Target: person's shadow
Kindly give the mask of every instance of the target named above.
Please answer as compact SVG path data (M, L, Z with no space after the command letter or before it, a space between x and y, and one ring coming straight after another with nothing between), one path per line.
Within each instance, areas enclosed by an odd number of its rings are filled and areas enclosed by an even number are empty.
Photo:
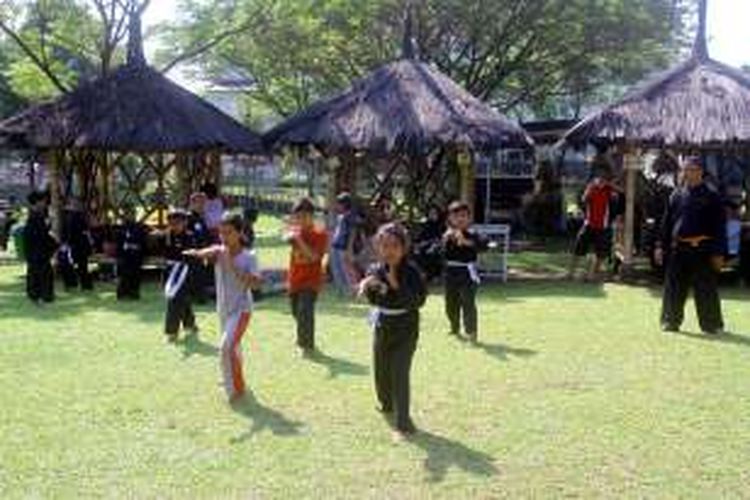
M253 393L248 391L243 398L231 405L233 411L242 415L252 422L251 423L249 430L237 437L232 438L231 442L234 444L248 440L255 434L267 430L278 436L292 436L299 435L304 425L303 423L289 419L280 412L262 404L254 395Z
M314 351L308 359L314 363L322 365L327 367L329 371L329 378L333 379L341 375L358 376L363 376L368 374L368 368L364 365L328 355L320 351Z
M728 332L722 334L716 335L683 331L680 331L675 333L681 336L704 341L706 342L723 343L750 347L750 337Z
M538 354L538 352L534 350L522 348L516 348L502 344L489 344L482 342L478 342L475 346L487 354L501 361L505 361L510 357L515 357L526 358Z
M473 449L461 443L420 429L416 434L408 439L408 443L415 445L425 451L424 467L428 473L427 482L440 482L444 479L449 469L456 468L475 475L484 476L492 476L499 472L494 463L494 458L490 455Z
M188 335L178 343L182 348L183 358L188 358L194 355L207 356L216 356L219 348L200 339L198 335Z

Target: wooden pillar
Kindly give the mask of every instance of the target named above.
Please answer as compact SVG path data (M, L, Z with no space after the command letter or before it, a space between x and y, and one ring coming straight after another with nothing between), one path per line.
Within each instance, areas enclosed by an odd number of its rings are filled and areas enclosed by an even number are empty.
M48 178L50 193L50 213L52 232L58 239L61 237L62 223L62 198L60 190L60 173L63 154L60 150L52 150L48 156Z
M476 181L474 159L472 153L465 151L454 151L452 154L457 162L460 174L460 194L461 200L467 202L473 211L475 204L475 197Z
M175 176L177 181L178 199L180 200L180 204L187 204L190 196L194 188L194 178L189 159L184 153L179 152L175 154L174 162Z
M212 173L212 181L216 186L219 193L223 192L222 191L223 177L222 160L222 156L220 152L216 151L211 151L209 154L209 164L211 165Z
M336 198L338 194L338 172L341 167L341 162L340 158L335 158L324 156L324 167L327 175L326 184L326 188L327 192L326 197L326 206L327 212L326 225L329 230L332 230L335 225L336 215L335 210L336 202Z
M157 208L158 226L161 228L165 227L166 223L166 212L168 209L168 203L166 197L166 193L165 182L166 172L164 168L164 158L162 154L156 154L155 170L157 174L157 196L158 204Z
M640 168L640 151L629 149L625 152L624 160L625 178L625 211L623 253L623 262L626 267L631 267L633 262L634 250L635 220L635 209L637 182L637 175Z

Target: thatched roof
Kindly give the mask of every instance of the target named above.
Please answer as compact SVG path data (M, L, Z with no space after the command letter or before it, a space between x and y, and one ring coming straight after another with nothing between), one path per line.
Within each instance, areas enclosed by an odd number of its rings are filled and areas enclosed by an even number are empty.
M736 69L711 59L708 54L705 35L706 19L706 1L702 0L698 34L692 55L688 60L653 79L637 86L621 100L586 118L564 136L563 144L580 145L601 139L645 146L699 147L718 144L735 143L750 145L750 76Z
M107 76L82 85L57 100L33 107L0 123L0 145L38 149L61 148L79 148L125 152L177 152L219 150L230 153L258 153L263 151L261 138L209 103L181 87L145 64L140 43L140 25L130 35L136 34L129 47L128 63Z
M328 150L364 150L372 152L423 152L438 145L454 145L477 149L492 149L507 146L529 146L534 143L522 128L473 96L445 75L429 65L406 58L381 67L337 96L319 102L271 130L266 136L268 143L275 146L291 145L295 146L312 145Z

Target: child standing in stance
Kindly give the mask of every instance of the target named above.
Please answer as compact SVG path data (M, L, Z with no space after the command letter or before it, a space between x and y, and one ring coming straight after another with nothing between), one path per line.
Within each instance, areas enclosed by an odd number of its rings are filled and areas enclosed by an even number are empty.
M326 251L328 240L326 230L316 227L314 220L314 205L310 199L302 198L292 209L291 225L285 238L291 247L290 263L288 275L288 288L292 312L297 326L297 344L303 357L309 357L315 350L315 304L323 283L322 261Z
M245 394L245 383L243 372L241 350L241 341L247 329L251 316L253 303L251 290L258 287L261 281L257 268L257 264L254 254L244 249L242 237L243 220L241 216L234 214L225 214L218 228L221 244L198 250L187 251L186 255L214 263L216 283L217 308L222 334L220 352L223 383L229 402L234 403Z
M371 267L360 285L360 295L365 296L374 307L372 319L374 328L374 371L376 392L380 405L379 410L387 415L396 410L395 427L401 437L413 434L416 430L410 416L410 372L412 359L418 343L420 316L419 309L424 305L426 298L426 289L422 275L416 266L408 260L409 239L406 230L398 224L390 223L380 228L375 237L375 242L379 262Z
M445 262L445 310L450 323L450 334L459 336L462 316L465 333L472 342L477 342L478 325L476 301L476 296L480 280L477 268L477 261L479 252L485 251L488 246L487 240L470 228L472 220L470 207L464 202L458 201L449 205L448 228L443 237L443 250Z

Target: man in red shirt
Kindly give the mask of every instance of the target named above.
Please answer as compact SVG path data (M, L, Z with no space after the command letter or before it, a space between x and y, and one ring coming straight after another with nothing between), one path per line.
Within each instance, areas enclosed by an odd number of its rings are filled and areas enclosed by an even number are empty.
M610 207L613 199L620 193L620 189L600 176L595 176L587 186L583 196L583 201L585 205L585 218L584 223L576 239L569 275L572 277L575 273L579 257L585 257L589 252L592 245L594 248L594 258L588 274L588 279L593 279L600 273L602 262L609 256L612 236L610 230Z
M315 304L323 283L323 268L322 263L328 244L328 236L325 230L317 227L314 221L314 204L309 198L303 198L292 208L291 223L285 239L291 245L290 262L288 277L288 290L293 315L297 324L297 343L303 357L308 357L315 351Z

